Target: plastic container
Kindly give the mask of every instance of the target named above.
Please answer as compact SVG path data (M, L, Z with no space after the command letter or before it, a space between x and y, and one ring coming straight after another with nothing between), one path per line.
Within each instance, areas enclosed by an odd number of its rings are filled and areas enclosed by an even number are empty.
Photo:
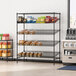
M45 16L41 16L41 23L45 23L45 19L46 17Z
M3 40L9 40L9 34L3 34L2 39Z
M12 48L11 42L8 42L8 48Z
M2 54L2 58L3 57L11 56L11 51L10 50L6 51L8 50L3 50Z
M7 48L7 44L8 43L4 42L3 41L2 48L6 48L5 49Z
M52 21L51 17L52 16L46 16L45 23L51 23L51 19Z
M27 19L27 23L32 23L33 21L33 17L32 16L28 16Z
M2 57L2 50L0 50L0 57Z
M36 18L33 17L33 19L32 23L36 23Z
M3 34L0 34L0 40L2 40L2 38Z
M0 42L0 48L2 48L2 46L3 42Z
M40 23L41 21L41 17L38 17L37 21L36 19L36 23Z

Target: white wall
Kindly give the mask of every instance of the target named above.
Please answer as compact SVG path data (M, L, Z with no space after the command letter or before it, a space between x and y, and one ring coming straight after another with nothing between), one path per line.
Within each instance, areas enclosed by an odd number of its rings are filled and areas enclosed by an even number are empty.
M1 0L0 3L0 24L1 28L0 29L0 33L10 33L11 36L14 40L14 50L16 53L16 47L15 49L16 45L16 13L19 12L60 12L61 14L61 22L62 34L61 38L62 36L62 39L65 39L65 32L67 31L65 31L67 27L67 0Z

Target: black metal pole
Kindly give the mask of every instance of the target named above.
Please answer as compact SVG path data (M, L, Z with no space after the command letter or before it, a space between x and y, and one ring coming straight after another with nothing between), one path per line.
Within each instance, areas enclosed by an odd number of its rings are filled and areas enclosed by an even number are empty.
M12 41L12 61L13 59L13 39Z
M54 63L55 63L55 34L53 34L53 55L54 55ZM54 22L53 24L54 33L55 33L55 21ZM54 18L55 18L55 13L53 15ZM56 20L54 19L54 20Z
M6 41L7 45L6 44L7 47L7 63L8 61L8 40Z
M59 62L61 59L61 12L59 15Z
M23 24L23 30L25 30L25 21ZM25 44L23 47L23 51L25 54ZM25 41L25 33L23 36L23 40ZM24 19L25 18L25 14L23 14ZM24 59L23 59L25 62L25 56L24 54Z
M17 64L18 62L18 22L17 24L18 13L16 15L16 49L17 53L16 51L17 59Z

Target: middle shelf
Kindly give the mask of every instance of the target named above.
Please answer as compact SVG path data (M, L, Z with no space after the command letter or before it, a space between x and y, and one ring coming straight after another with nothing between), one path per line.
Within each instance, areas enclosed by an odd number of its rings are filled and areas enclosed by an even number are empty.
M27 34L32 35L46 35L55 34L59 32L61 30L40 30L36 29L38 30L31 29L28 29L20 31L17 33L20 35L24 34L22 35L26 34L29 35Z
M20 40L18 44L18 45L23 46L53 46L57 45L60 41L52 41L48 40L44 41L45 40L41 40L35 41L37 40L33 41L35 40L28 41Z
M20 52L18 55L19 59L21 57L27 57L32 58L30 57L37 58L53 58L55 55L57 59L58 57L59 59L59 52L54 52L56 53L52 52L48 52L44 51L46 52L42 51L27 51L23 52Z

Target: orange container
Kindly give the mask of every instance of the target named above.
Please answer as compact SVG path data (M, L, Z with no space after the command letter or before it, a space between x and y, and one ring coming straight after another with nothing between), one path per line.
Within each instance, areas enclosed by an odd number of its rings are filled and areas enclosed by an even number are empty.
M2 48L2 46L3 42L0 42L0 48Z
M3 50L2 54L2 58L3 57L11 56L11 51L10 50L6 51L8 50Z
M0 50L0 57L2 57L2 50Z
M2 40L9 40L9 34L3 34Z
M8 48L12 48L11 42L8 42Z
M4 42L3 41L2 48L6 48L5 49L7 48L7 44L8 43Z

